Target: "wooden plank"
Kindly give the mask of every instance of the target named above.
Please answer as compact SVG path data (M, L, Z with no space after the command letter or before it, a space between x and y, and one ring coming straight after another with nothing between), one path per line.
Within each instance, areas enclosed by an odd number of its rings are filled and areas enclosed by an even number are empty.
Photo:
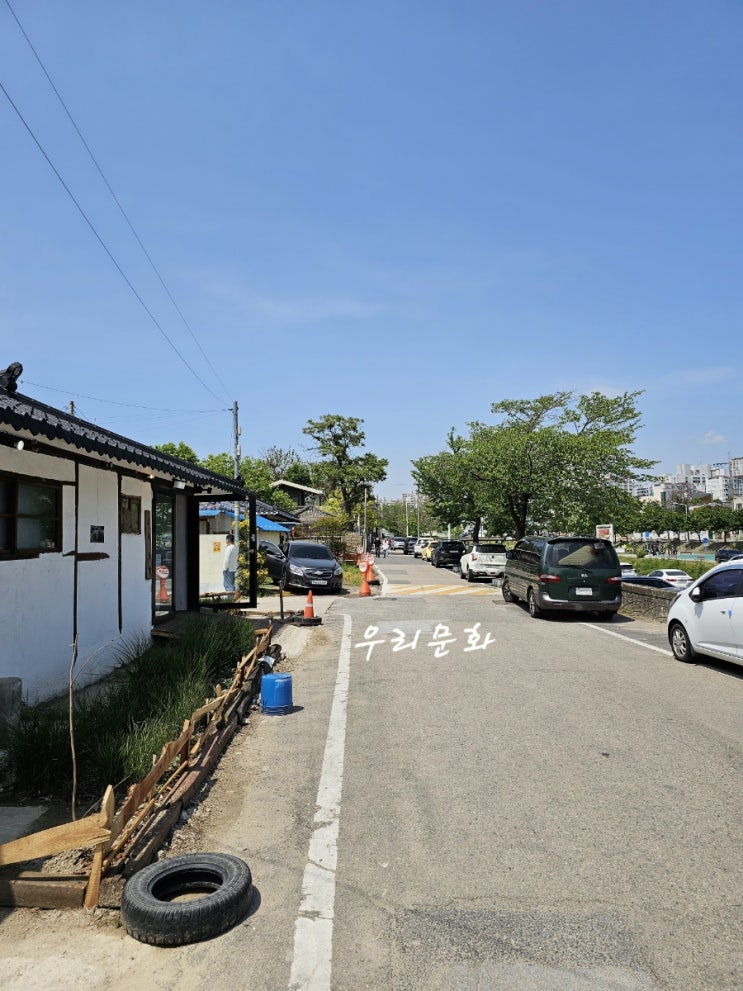
M179 802L163 809L150 819L140 836L131 856L127 861L124 869L124 873L127 878L151 862L168 834L178 820L182 807Z
M80 820L50 828L0 845L0 865L11 864L53 855L70 850L85 848L110 841L111 831L100 824L99 815L95 814Z
M88 882L85 890L84 907L89 910L97 907L98 903L103 863L105 854L110 846L111 838L110 828L114 818L115 806L113 787L109 785L104 794L101 805L101 810L98 816L99 824L108 830L110 838L104 843L98 844L95 849Z
M112 822L111 831L114 839L120 835L129 819L133 816L143 803L149 800L158 782L175 758L179 755L190 740L191 734L190 722L186 721L183 730L178 738L164 745L159 759L144 779L130 788L126 801Z
M21 872L13 876L4 876L0 873L0 905L5 907L24 908L60 909L81 908L87 881L86 877L45 875L35 872Z
M192 725L197 723L202 717L211 713L216 709L220 708L224 703L223 697L217 697L193 712L191 716L191 721Z

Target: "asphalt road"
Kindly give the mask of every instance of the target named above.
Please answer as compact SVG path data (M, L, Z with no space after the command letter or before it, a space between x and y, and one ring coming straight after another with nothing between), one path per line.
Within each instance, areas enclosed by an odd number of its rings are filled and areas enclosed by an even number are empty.
M384 583L374 597L314 597L323 626L286 630L286 670L292 671L294 711L279 717L256 713L222 760L201 810L179 833L178 847L235 853L250 863L256 888L252 912L244 922L215 940L169 951L146 946L99 924L76 951L45 927L46 989L71 987L82 978L109 989L229 987L233 989L468 991L739 991L743 987L742 900L743 670L715 663L685 666L672 659L662 626L620 617L611 624L573 618L532 620L523 607L505 604L497 588L463 583L453 573L395 553L379 563ZM14 958L3 929L21 945L17 920L0 925L0 956L13 964L9 988L32 987L22 949Z

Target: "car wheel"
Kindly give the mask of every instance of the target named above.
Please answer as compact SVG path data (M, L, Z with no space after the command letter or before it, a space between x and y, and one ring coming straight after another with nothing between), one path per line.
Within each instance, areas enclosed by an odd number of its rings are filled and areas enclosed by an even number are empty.
M466 573L462 570L460 565L460 579L463 579L468 578L468 572Z
M680 623L674 623L671 627L669 634L670 645L674 656L679 661L687 663L693 661L696 655L685 629Z
M542 612L537 602L535 593L533 589L529 589L527 599L529 613L532 618L538 618L541 616Z
M123 890L121 902L121 917L127 934L142 942L157 946L178 946L211 938L232 927L247 914L252 896L252 877L248 865L237 857L224 854L197 853L160 860L134 874L127 882ZM197 894L204 897L178 899Z
M471 569L467 569L467 575L466 575L468 583L473 583L475 582L475 578L472 573Z
M503 579L501 590L503 598L505 602L510 603L517 602L518 598L512 591L507 578Z

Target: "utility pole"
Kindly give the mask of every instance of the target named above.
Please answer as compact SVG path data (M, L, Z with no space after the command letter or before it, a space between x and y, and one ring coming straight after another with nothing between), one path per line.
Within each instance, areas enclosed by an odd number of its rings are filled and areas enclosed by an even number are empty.
M238 422L238 404L236 400L233 405L233 431L234 453L234 478L237 479L240 474L240 458L241 454L239 441L240 433L240 428ZM234 507L234 528L235 544L239 551L239 502L235 500Z

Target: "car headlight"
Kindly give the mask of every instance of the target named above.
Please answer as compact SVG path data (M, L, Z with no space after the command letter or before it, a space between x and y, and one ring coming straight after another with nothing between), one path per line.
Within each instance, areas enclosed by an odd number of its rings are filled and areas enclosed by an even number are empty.
M343 570L341 566L340 565L336 565L333 573L334 577L337 577L343 574Z
M289 569L291 573L300 576L304 576L304 569L301 567L293 564L289 564Z

